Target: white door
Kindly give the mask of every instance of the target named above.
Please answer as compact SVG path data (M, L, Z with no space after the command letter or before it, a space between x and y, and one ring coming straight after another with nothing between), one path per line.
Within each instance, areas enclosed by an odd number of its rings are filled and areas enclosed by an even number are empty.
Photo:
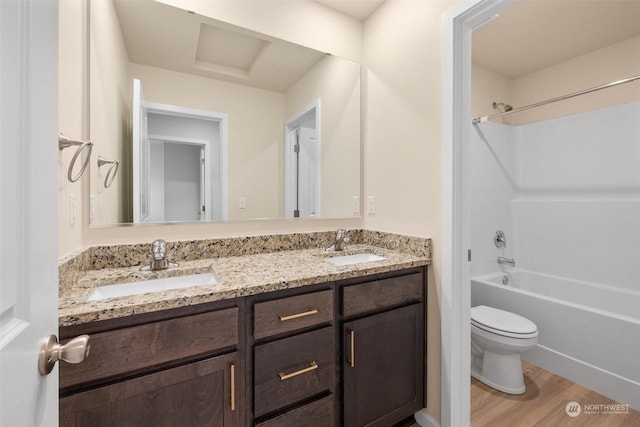
M320 152L315 129L301 127L299 130L298 142L299 146L298 154L299 158L297 163L298 169L297 192L299 217L314 217L318 215L319 203L319 162Z
M228 115L223 113L192 109L166 104L153 103L144 101L141 86L139 80L134 80L133 131L133 172L134 222L194 221L207 220L226 220L228 216L227 195L227 150L228 140L227 129ZM170 205L170 199L173 204L174 195L158 197L165 194L165 189L171 191L170 187L176 188L193 180L193 176L197 177L196 185L192 182L184 189L178 189L176 202L182 205ZM172 174L185 174L190 175L186 181L184 176L179 177L179 181L169 182L164 178ZM187 195L192 196L194 187L198 189L199 195L190 199L196 201L188 206L183 200ZM165 151L171 151L173 146L173 155L164 155ZM199 175L194 172L200 171Z
M132 116L132 154L133 176L133 219L134 223L144 222L149 215L150 155L150 145L147 128L147 110L145 106L142 88L140 80L134 78L133 83Z
M171 137L149 134L150 150L149 170L150 168L148 215L144 222L189 221L201 221L215 219L211 216L213 199L212 195L211 152L211 141Z
M207 156L205 146L201 146L200 149L200 204L198 207L198 215L200 220L203 221L207 220L209 214L212 210L206 195L211 194L207 177L210 177L209 171L208 160L209 156Z
M57 184L58 134L57 111L57 3L52 0L4 1L0 2L0 190L0 239L2 250L0 257L0 426L56 426L58 422L58 375L57 366L49 376L41 376L38 372L38 356L41 344L46 336L57 333Z
M321 151L320 124L320 99L317 99L285 122L284 197L284 212L286 218L299 217L315 217L320 215Z
M165 154L164 177L165 221L199 221L204 203L202 198L204 194L202 168L204 147L201 145L170 142L164 142L164 149Z

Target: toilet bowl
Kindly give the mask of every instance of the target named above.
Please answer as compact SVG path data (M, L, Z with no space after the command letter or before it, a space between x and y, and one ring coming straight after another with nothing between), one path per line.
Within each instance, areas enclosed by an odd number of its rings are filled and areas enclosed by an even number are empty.
M520 354L525 351L535 347L538 341L538 332L536 324L523 317L513 313L491 307L481 305L471 308L471 375L488 386L509 394L521 394L525 392Z

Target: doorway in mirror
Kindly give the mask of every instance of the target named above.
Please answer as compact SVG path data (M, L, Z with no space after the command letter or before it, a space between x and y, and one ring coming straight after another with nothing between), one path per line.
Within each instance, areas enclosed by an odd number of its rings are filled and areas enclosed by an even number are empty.
M285 137L285 216L289 218L297 218L316 217L320 216L320 172L321 150L320 127L320 99L318 99L295 115L286 122Z
M133 190L134 222L202 221L206 220L221 221L228 218L227 198L227 125L228 117L226 113L195 110L173 105L144 102L140 82L134 79L133 138Z

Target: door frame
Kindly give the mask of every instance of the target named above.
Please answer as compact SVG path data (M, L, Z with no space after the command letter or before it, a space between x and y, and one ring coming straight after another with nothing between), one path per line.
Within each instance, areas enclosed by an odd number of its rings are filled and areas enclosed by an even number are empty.
M151 102L140 99L140 110L144 111L144 121L146 127L146 117L150 114L166 115L213 121L218 123L219 127L219 137L220 143L218 151L220 174L220 195L222 207L222 212L220 221L224 221L228 220L228 128L228 114L226 113L195 109L174 105ZM141 209L137 209L136 194L140 197L141 184L140 179L135 171L139 166L139 154L135 151L141 151L139 139L140 135L134 132L133 137L133 143L134 151L133 155L134 211L134 222L143 222ZM136 114L140 114L134 105L133 112L135 122ZM141 87L140 80L134 79L134 94L136 82ZM142 117L138 117L138 122L142 123Z
M470 293L471 264L469 260L471 246L470 229L470 184L469 180L471 116L471 35L474 30L493 20L498 12L512 4L518 0L474 0L457 4L443 15L443 55L442 188L442 254L441 277L441 426L461 426L470 425Z
M211 192L212 186L212 173L211 160L212 142L209 140L190 138L178 137L153 134L148 134L148 142L151 143L155 141L162 143L169 142L169 143L198 146L204 148L204 162L205 172L204 176L201 176L201 184L203 184L201 191L204 195L204 203L207 208L205 212L205 218L200 220L212 220L211 215L212 211L213 199Z
M316 217L320 217L321 207L321 156L322 150L321 139L321 100L318 98L313 101L286 120L284 130L285 139L284 144L284 218L293 218L293 212L295 204L296 175L294 171L295 162L294 147L296 143L295 130L307 115L313 114L319 155L316 158Z

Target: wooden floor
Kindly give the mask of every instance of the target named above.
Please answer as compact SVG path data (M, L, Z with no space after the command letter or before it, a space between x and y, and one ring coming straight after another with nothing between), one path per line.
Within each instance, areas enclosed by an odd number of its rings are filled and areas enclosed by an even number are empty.
M523 369L526 392L521 395L509 395L495 390L472 378L471 389L471 427L525 427L529 426L550 427L576 426L581 427L640 427L640 412L622 406L620 413L598 413L598 407L593 405L609 405L618 403L612 400L523 360ZM579 403L581 412L576 417L570 417L565 410L570 401Z

